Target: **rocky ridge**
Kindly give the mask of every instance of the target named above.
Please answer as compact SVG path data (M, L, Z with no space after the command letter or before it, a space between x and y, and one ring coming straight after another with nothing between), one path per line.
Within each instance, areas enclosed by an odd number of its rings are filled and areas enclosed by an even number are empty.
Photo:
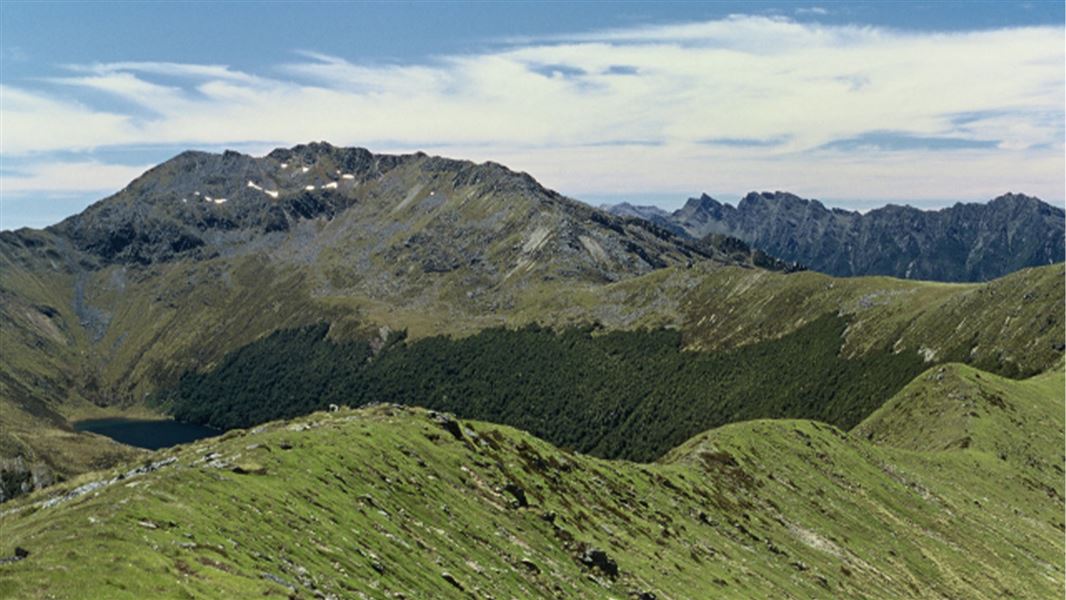
M711 235L725 235L738 238L767 253L834 276L885 275L903 278L957 282L990 280L1025 267L1043 265L1064 261L1066 218L1062 210L1027 195L1008 193L983 204L959 204L931 212L907 206L890 205L864 213L828 208L820 202L779 191L747 194L735 207L705 195L690 199L681 209L668 214L653 207L614 206L608 209L616 214L639 217L699 240Z

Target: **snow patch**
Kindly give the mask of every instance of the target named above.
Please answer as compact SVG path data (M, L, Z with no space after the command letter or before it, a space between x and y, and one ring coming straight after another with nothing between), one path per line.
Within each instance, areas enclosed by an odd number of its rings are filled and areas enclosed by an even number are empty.
M271 197L277 199L279 195L279 192L275 190L267 190L250 180L247 183L247 187L258 190Z
M335 181L328 183L323 186L323 189L337 189L338 185L339 184Z
M353 174L346 174L348 173L341 175L342 179L349 180L354 180L354 178L355 178Z
M304 166L300 168L302 173L307 173L310 169L310 167Z
M308 185L303 188L307 191L313 191L315 190L315 186L313 185Z
M288 163L281 163L280 166L281 169L285 169L288 168Z
M218 198L214 199L214 201L215 204L222 204L226 202L227 202L227 198Z

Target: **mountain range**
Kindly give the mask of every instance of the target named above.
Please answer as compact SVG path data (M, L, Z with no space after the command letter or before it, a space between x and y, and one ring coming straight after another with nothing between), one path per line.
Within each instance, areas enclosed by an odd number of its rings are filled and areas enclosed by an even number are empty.
M724 231L691 232L661 212L653 220L616 215L567 198L506 167L416 154L388 155L314 142L261 156L186 152L146 172L124 189L51 228L0 233L0 485L0 595L27 597L190 595L325 597L596 597L784 596L957 597L1039 596L1061 587L1063 487L1061 391L1066 332L1066 273L1062 262L1014 270L986 282L948 283L879 276L836 277ZM228 430L218 437L151 453L74 428L83 419L168 417ZM1018 205L1015 223L1041 205L1016 196L988 206ZM95 545L75 547L79 526Z
M747 194L735 207L705 195L688 200L682 208L671 213L655 207L624 204L604 207L610 212L622 216L641 219L695 240L714 235L733 236L784 260L798 263L814 270L836 276L885 275L901 278L955 282L987 281L1026 267L1063 262L1066 243L1064 232L1065 212L1034 197L1010 193L998 197L985 204L958 204L944 209L925 211L908 206L890 205L863 213L825 207L821 202L778 191Z
M587 320L579 301L570 314L547 314L559 293L588 295L605 285L673 266L685 268L701 263L785 270L787 265L734 240L715 244L685 239L643 222L628 222L543 188L529 176L492 163L477 164L417 154L394 156L318 143L277 150L262 159L234 153L186 152L146 172L121 191L51 228L0 232L1 335L7 352L0 373L0 396L9 416L0 440L1 464L46 483L45 471L67 475L129 455L128 447L112 447L91 436L73 434L69 422L81 417L137 413L149 393L189 372L208 368L227 353L277 330L329 321L335 336L364 338L383 329L407 330L413 338L436 333L461 334L518 322ZM603 320L634 318L630 315L602 315Z

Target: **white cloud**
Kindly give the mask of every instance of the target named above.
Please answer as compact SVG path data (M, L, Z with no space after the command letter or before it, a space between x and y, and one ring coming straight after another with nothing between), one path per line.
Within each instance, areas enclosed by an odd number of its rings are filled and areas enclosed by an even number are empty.
M16 168L0 176L0 197L14 197L38 194L50 194L97 192L103 194L112 193L124 188L129 182L149 169L151 165L136 166L109 164L93 160L83 161L35 163Z
M14 155L35 152L59 150L77 150L136 142L142 136L131 118L125 115L94 109L84 104L64 100L36 92L0 84L0 155Z
M477 54L440 57L424 64L362 64L313 52L300 52L298 61L278 66L271 75L244 73L223 65L129 62L72 66L71 75L51 81L54 91L0 87L0 152L9 156L138 144L203 146L246 145L266 139L289 145L319 138L343 145L366 145L377 151L420 149L481 160L496 160L530 172L549 185L571 194L720 191L738 193L754 188L776 187L823 197L984 198L1008 188L1063 199L1064 32L1059 26L944 34L804 23L781 18L734 16L723 20L593 32L524 42ZM856 138L873 131L897 132L914 137L997 141L997 147L975 150L878 152L875 148L844 151L818 149L836 140ZM122 101L116 105L62 97L88 89ZM703 144L712 140L780 140L778 144Z
M128 61L127 62L97 63L81 65L75 64L66 66L68 70L79 72L93 73L99 75L128 72L136 72L176 77L218 79L236 81L252 84L262 82L260 77L234 70L225 65L207 65L167 62Z

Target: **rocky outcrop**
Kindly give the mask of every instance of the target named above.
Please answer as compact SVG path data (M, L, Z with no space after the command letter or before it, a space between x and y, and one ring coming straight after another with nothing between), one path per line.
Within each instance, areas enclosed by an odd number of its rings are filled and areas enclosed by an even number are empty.
M0 504L14 497L40 489L55 482L55 476L51 469L45 464L27 462L23 457L19 456L11 459L0 459Z
M947 281L987 281L1023 268L1064 261L1064 212L1033 197L1009 193L984 204L961 204L935 211L924 211L908 206L891 205L864 213L828 208L821 203L780 191L747 194L735 207L706 196L690 199L684 206L667 217L648 208L618 205L610 211L629 216L635 214L661 226L674 226L696 240L719 235L736 237L771 255L835 276L886 275L903 278Z

